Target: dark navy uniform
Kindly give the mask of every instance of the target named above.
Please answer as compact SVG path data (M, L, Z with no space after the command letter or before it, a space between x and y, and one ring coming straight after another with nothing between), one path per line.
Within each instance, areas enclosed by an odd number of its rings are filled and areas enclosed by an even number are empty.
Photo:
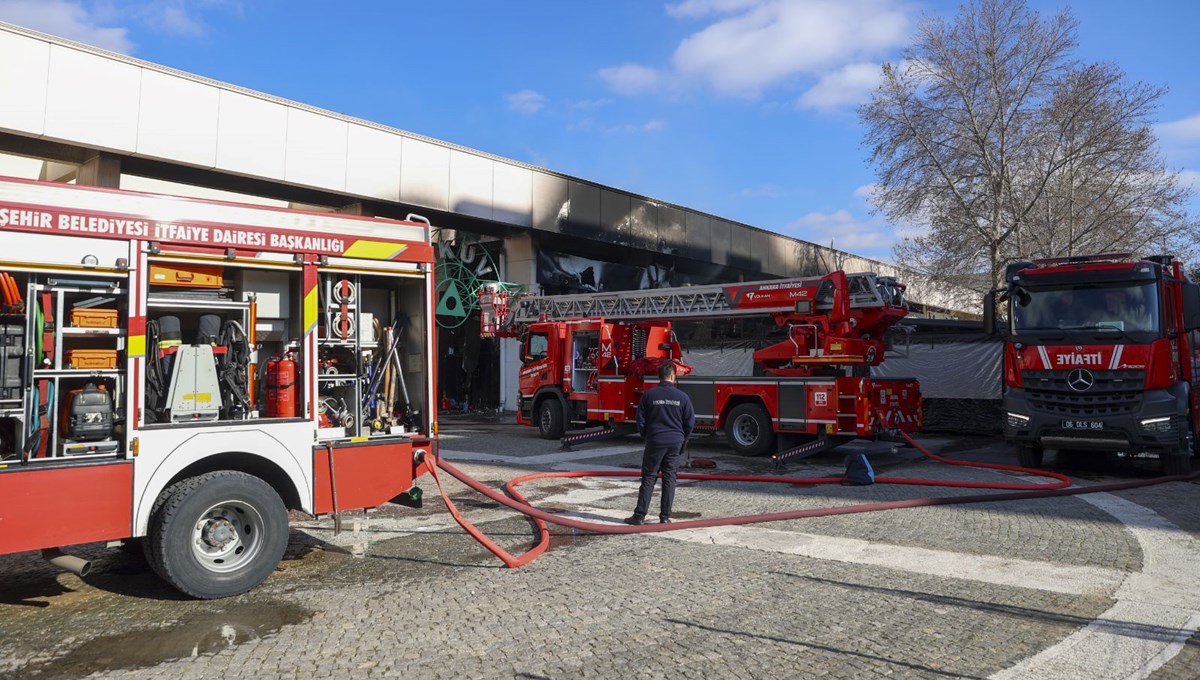
M637 423L639 431L645 439L638 502L632 519L642 520L647 513L658 473L662 473L663 485L659 520L665 522L670 518L677 478L677 471L681 461L683 445L694 428L695 414L690 398L669 380L663 380L659 385L645 392L642 397L637 410Z

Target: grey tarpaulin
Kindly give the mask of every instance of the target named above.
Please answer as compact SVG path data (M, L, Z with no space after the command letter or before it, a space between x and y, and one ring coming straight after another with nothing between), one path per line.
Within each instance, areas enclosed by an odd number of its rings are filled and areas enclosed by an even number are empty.
M718 348L688 349L683 352L682 361L693 368L692 375L741 377L754 375L753 350L749 348L736 347L734 348Z
M918 319L907 319L888 333L888 351L882 364L872 370L872 376L916 378L920 383L923 402L925 430L982 433L998 433L1001 428L1000 402L1002 391L1003 342L999 336L983 334L981 324L974 322Z

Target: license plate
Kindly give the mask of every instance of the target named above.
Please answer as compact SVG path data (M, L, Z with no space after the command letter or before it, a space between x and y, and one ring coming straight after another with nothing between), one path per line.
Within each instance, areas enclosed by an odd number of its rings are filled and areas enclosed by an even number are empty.
M1103 430L1106 424L1102 421L1082 420L1063 420L1062 425L1063 429L1074 430Z

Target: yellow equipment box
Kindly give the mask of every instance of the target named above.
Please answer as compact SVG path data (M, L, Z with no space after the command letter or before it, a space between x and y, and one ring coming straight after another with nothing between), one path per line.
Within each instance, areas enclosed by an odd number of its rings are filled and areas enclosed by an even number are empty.
M117 362L117 349L74 349L66 351L68 364L71 369L115 369Z
M118 317L117 309L78 308L71 308L71 326L85 328L116 328Z
M196 288L222 288L224 284L223 279L223 268L219 266L203 265L184 263L177 264L157 262L150 265L150 284L155 285Z

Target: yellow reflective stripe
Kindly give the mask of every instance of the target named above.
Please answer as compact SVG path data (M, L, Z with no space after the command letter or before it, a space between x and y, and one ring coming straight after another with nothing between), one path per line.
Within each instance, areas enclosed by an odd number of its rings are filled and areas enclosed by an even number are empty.
M316 325L318 320L318 294L317 287L315 286L306 293L304 301L304 321L305 333L311 332Z
M365 240L357 240L344 252L344 257L377 260L391 260L407 248L407 245L394 243Z
M131 357L141 357L145 355L146 349L146 335L135 335L128 338L127 355Z

